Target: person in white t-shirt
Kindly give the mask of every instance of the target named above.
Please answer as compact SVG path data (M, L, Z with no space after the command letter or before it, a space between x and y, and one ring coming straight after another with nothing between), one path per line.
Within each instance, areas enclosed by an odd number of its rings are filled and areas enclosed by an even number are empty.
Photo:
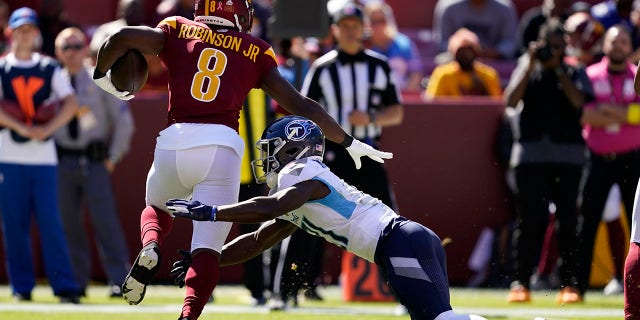
M55 295L60 297L61 302L79 303L80 288L74 278L69 252L61 224L58 202L57 171L57 154L51 135L70 120L78 108L76 96L68 78L54 59L35 52L36 41L40 35L36 12L28 7L16 9L10 16L9 25L12 40L10 53L0 59L0 153L0 208L9 279L14 299L19 301L32 300L31 293L35 285L35 277L30 232L31 219L35 219L41 237L45 271ZM61 108L54 107L59 101Z

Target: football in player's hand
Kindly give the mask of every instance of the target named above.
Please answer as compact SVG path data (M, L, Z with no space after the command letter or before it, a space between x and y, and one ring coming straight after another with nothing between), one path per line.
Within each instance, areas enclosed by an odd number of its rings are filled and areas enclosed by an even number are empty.
M116 89L122 91L126 91L130 93L134 93L140 90L146 82L148 75L148 66L145 58L142 53L136 50L128 50L125 54L116 61L111 68L111 80Z
M0 106L5 113L6 113L13 118L21 122L25 122L26 118L21 108L17 102L11 100L4 99L0 100Z

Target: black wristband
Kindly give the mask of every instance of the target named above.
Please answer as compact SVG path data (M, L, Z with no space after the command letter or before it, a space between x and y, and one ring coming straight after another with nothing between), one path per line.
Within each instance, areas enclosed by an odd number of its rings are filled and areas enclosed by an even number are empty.
M353 137L347 134L345 134L345 138L344 138L343 142L339 143L344 147L346 148L350 146L351 146L352 143L354 139Z

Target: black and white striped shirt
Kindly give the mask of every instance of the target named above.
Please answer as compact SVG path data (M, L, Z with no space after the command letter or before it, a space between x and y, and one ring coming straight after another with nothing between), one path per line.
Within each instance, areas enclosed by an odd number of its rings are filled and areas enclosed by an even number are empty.
M393 81L386 57L371 50L366 49L355 55L350 55L341 51L333 50L319 58L314 62L306 76L301 90L302 94L318 102L325 107L327 111L342 127L348 133L360 140L377 140L381 133L381 126L370 124L363 126L353 126L349 123L348 116L354 110L359 110L365 112L377 111L389 106L401 104L399 89Z

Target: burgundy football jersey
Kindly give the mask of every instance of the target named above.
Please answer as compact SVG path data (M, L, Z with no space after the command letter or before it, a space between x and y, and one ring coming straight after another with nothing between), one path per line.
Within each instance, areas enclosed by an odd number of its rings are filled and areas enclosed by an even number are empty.
M181 17L168 17L157 25L165 33L165 44L159 56L167 67L169 76L169 95L168 124L179 123L204 123L223 124L237 131L239 114L248 93L251 89L261 87L262 80L270 70L277 67L274 51L268 43L251 35L227 29L212 30L206 25Z

